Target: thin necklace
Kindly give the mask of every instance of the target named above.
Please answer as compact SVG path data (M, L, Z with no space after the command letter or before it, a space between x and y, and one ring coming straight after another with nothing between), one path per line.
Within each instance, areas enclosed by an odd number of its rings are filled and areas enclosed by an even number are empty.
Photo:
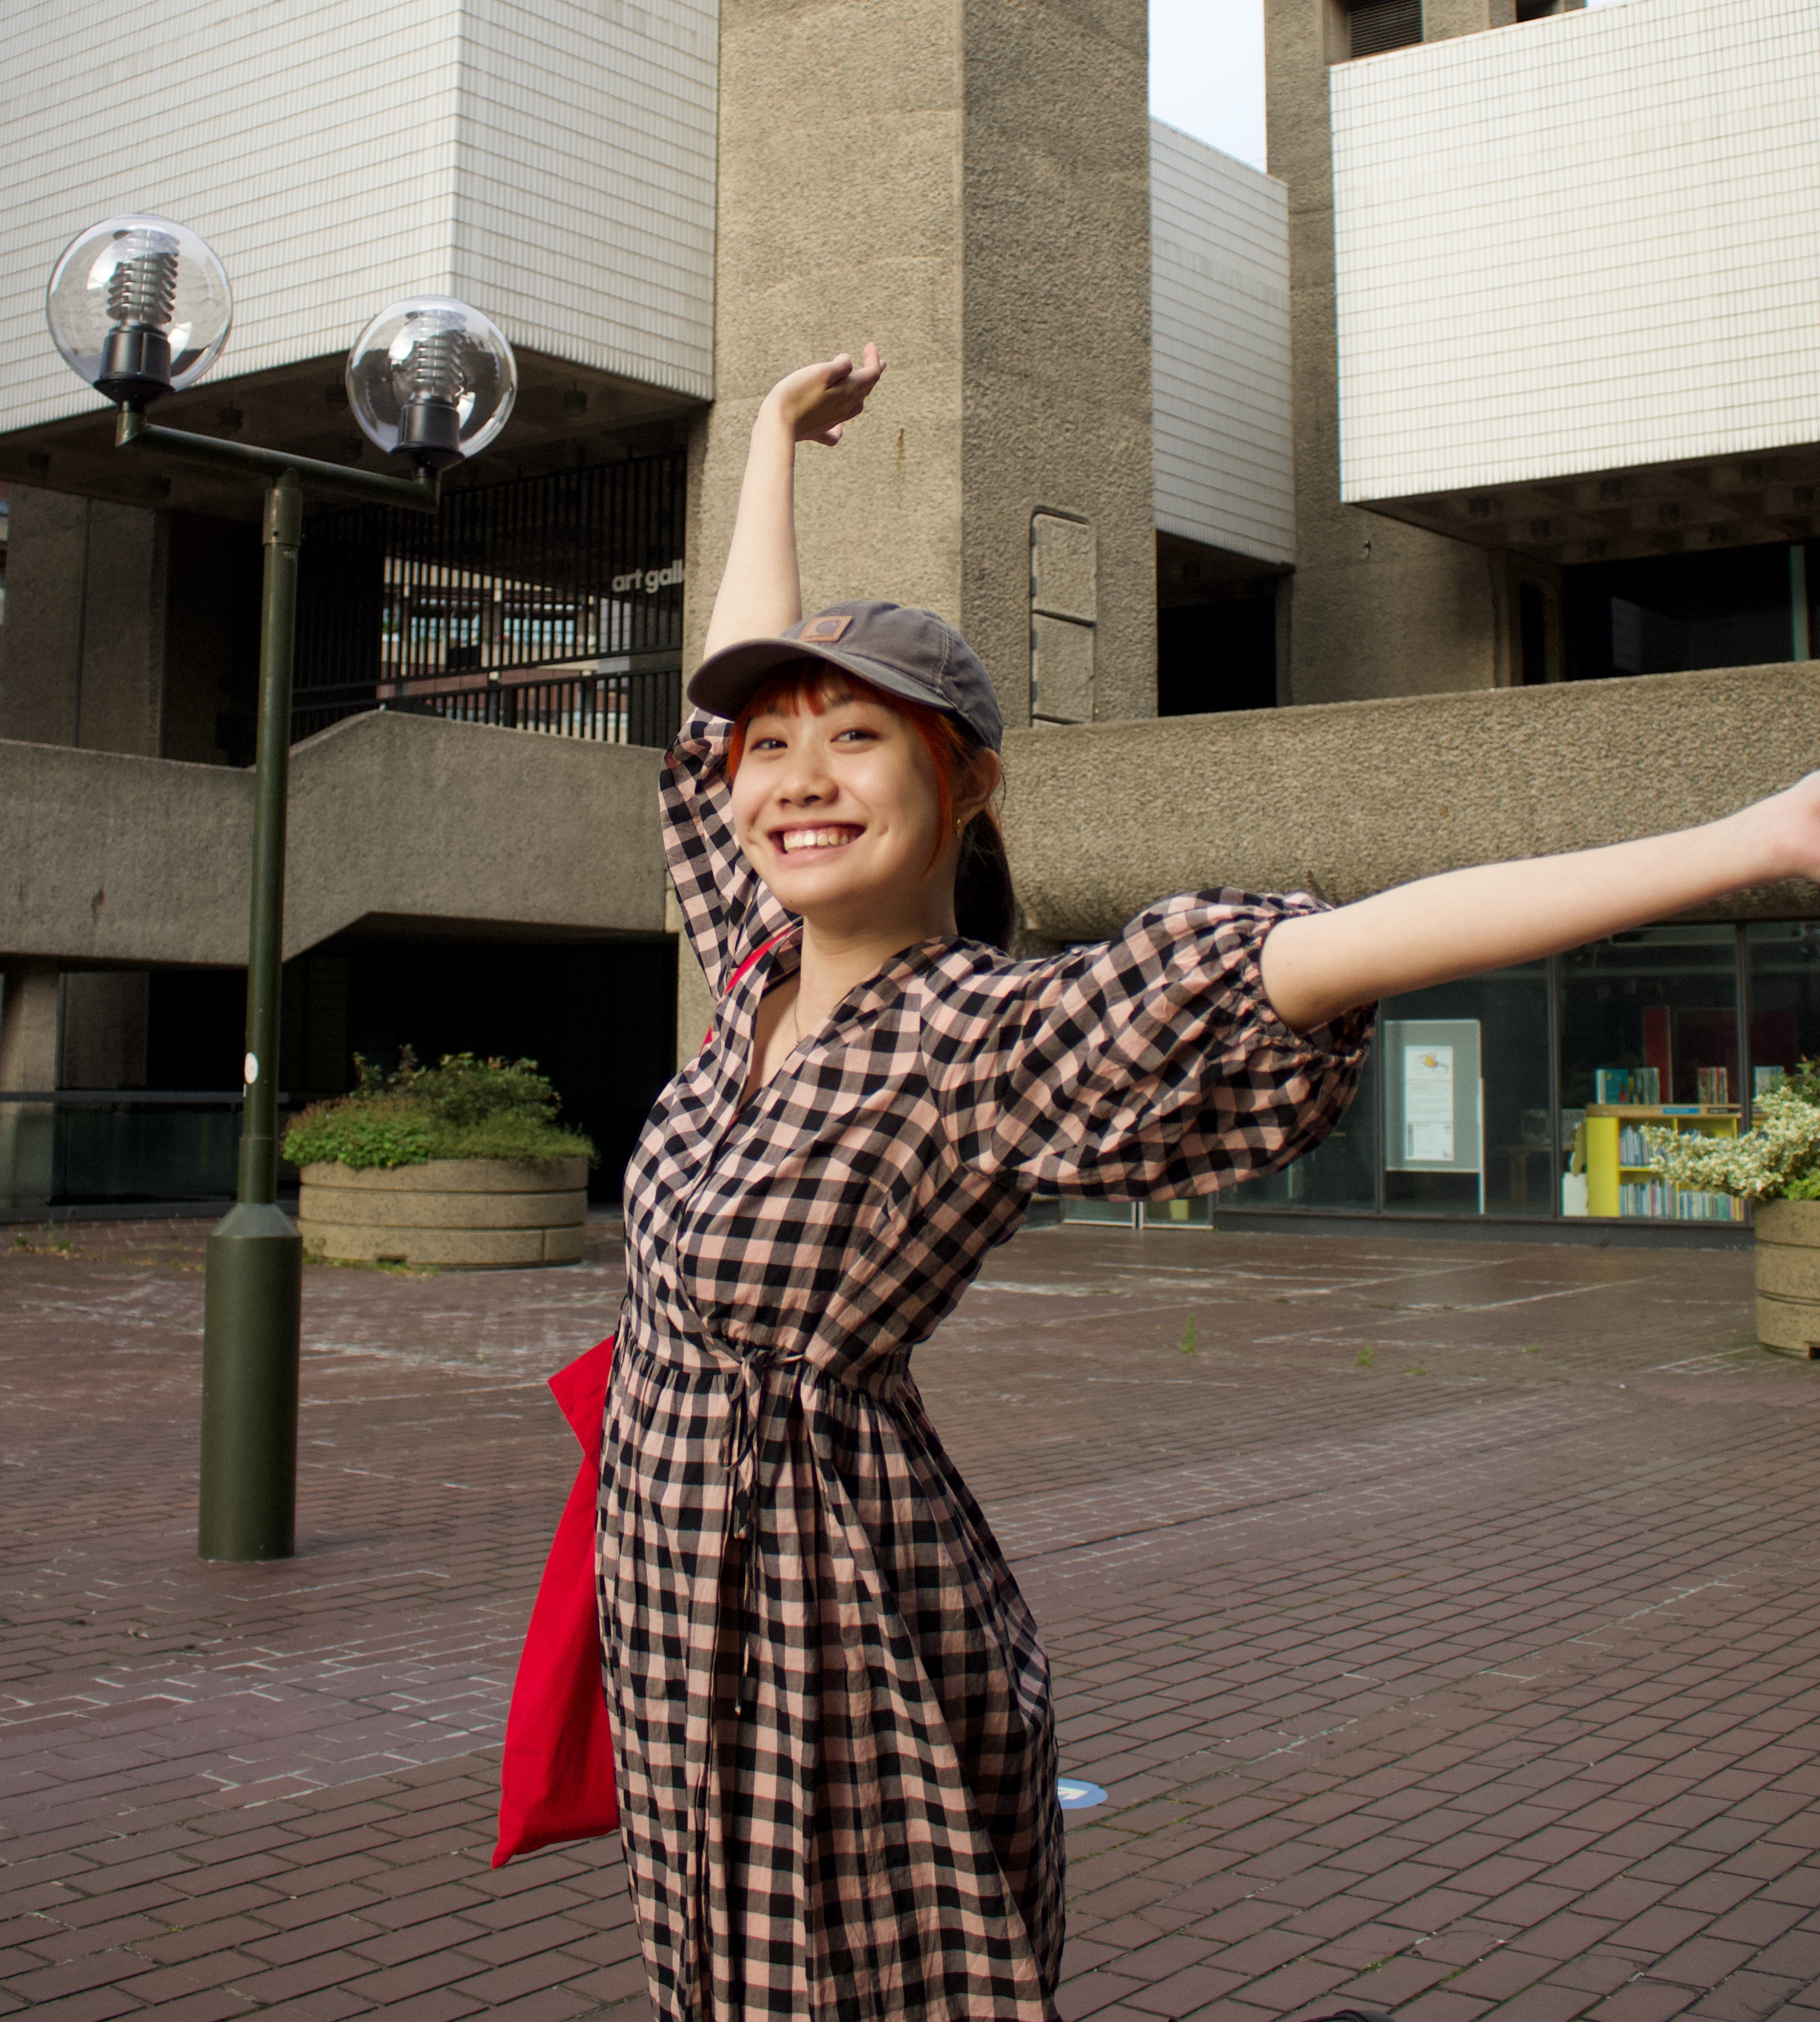
M800 1043L801 1036L798 1014L800 999L800 979L797 997L793 998L790 1008L790 1020L792 1030L792 1049Z

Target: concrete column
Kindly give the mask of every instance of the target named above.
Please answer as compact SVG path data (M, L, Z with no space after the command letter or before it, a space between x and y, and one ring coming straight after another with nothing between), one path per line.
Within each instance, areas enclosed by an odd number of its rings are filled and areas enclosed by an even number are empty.
M60 1086L62 978L55 965L18 962L0 966L0 1090L53 1089ZM54 1158L54 1112L49 1104L0 1103L0 1206L29 1207L45 1206L52 1192Z
M1297 565L1292 589L1285 701L1305 703L1490 687L1497 684L1499 663L1498 568L1491 553L1340 502L1337 353L1328 60L1335 42L1332 0L1265 0L1269 170L1289 186ZM1491 26L1493 0L1426 0L1425 20L1430 38Z
M146 755L159 754L163 694L166 567L165 516L157 512L16 487L13 490L8 574L7 648L0 673L0 737Z
M993 674L1009 724L1029 721L1030 521L1044 509L1090 524L1099 553L1095 686L1101 717L1154 714L1155 636L1148 334L1149 279L1146 7L1140 0L903 0L833 35L826 9L802 0L724 0L721 28L715 406L700 430L692 487L688 652L698 652L725 550L752 419L765 389L792 366L877 338L892 367L874 409L836 452L807 449L801 456L800 523L806 607L870 595L936 608L966 632Z

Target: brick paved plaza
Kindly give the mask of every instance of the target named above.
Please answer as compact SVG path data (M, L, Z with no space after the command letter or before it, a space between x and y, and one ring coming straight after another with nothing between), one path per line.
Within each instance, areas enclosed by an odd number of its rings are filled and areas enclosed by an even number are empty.
M1820 2016L1819 1367L1773 1359L1750 1341L1748 1254L1071 1228L1019 1236L916 1366L934 1418L975 1485L1035 1605L1056 1663L1065 1765L1111 1794L1071 1819L1068 2017L1264 2020L1364 1999L1417 2022ZM600 1226L579 1268L480 1276L309 1270L298 1557L264 1568L205 1567L193 1555L202 1224L0 1232L6 1560L1 2006L65 2022L206 2022L258 2010L301 2018L644 2017L646 2005L615 1846L554 1851L489 1871L494 1766L516 1647L575 1451L540 1380L611 1326L619 1285L613 1230Z

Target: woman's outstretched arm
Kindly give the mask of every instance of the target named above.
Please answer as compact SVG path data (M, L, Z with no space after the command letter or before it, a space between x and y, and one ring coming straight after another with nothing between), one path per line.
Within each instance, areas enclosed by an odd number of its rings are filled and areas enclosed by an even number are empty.
M858 366L848 354L802 368L779 382L765 398L754 424L732 538L706 638L704 656L747 638L776 636L802 615L793 501L795 444L807 440L836 446L848 421L858 415L885 368L875 345L868 342Z
M1344 1011L1380 998L1551 954L1687 910L1741 888L1801 877L1820 881L1820 773L1814 773L1782 793L1700 828L1592 850L1450 872L1408 884L1329 911L1285 920L1269 933L1262 958L1264 987L1279 1016L1294 1029L1308 1031Z

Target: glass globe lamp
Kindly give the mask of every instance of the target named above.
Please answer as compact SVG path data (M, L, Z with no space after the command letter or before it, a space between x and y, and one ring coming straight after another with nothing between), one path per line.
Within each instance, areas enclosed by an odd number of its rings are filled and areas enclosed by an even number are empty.
M173 221L141 214L108 217L77 235L57 261L46 292L46 318L60 354L78 376L117 403L138 405L195 382L216 360L228 335L232 312L232 294L222 265L199 235Z
M487 316L454 298L425 296L404 299L387 307L366 327L349 355L345 379L352 407L363 432L384 452L407 452L417 465L440 470L478 453L495 439L511 413L517 391L516 365L509 341Z

